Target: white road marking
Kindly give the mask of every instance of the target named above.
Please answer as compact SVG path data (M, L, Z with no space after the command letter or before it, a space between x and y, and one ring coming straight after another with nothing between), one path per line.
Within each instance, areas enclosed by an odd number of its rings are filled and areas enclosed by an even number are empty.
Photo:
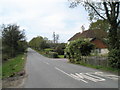
M82 73L80 73L80 75L87 79L92 81L96 82L98 81L94 78L86 75Z
M116 75L113 75L103 74L103 72L99 72L91 73L93 72L89 73L79 73L71 74L73 73L69 74L62 70L56 67L54 68L61 72L67 75L68 76L69 76L75 79L75 80L82 81L85 83L89 83L85 80L83 79L85 79L93 81L93 82L106 81L106 79L102 78L103 77L105 77L116 80L120 77ZM102 76L102 77L98 77L101 76Z
M80 80L86 83L89 83L87 81L83 80L83 78L78 77L75 75L74 74L70 74L71 76L72 77L80 81Z
M113 75L103 74L103 72L95 72L94 74L104 77L115 80L118 80L119 76L115 75Z
M46 62L45 62L44 63L48 65L50 64Z
M80 75L81 74L76 73L75 73L78 77L83 79L85 78Z
M86 79L96 82L100 81L104 81L106 80L97 76L92 75L88 73L78 73L80 74L76 73L74 74L69 74L78 79L84 80L82 79Z
M80 81L80 80L86 83L88 83L88 82L84 80L74 76L75 75L69 74L60 69L56 67L54 68L61 72L67 75L68 76L69 76L75 79Z
M88 75L97 79L94 80L99 81L104 81L106 80L102 78L88 73L85 74Z

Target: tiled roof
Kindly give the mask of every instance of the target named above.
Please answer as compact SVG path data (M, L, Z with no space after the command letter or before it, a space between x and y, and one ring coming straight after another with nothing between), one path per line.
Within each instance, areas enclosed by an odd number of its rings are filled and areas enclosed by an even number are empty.
M87 31L83 31L81 34L80 32L75 34L75 35L68 40L69 41L75 40L81 38L106 38L107 37L107 33L105 31L101 30L85 30Z
M94 44L95 44L96 48L107 48L108 47L104 41L100 39L96 38L93 38L90 42Z

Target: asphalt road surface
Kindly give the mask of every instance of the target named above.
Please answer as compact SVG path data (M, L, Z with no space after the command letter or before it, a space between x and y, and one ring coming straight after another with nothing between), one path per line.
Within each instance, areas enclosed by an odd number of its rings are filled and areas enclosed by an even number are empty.
M83 66L72 64L67 62L67 59L53 59L45 57L41 55L35 51L29 48L28 51L27 61L26 66L26 71L28 75L28 76L24 83L24 88L118 88L118 76L117 76L113 74L100 71L95 69L89 68Z

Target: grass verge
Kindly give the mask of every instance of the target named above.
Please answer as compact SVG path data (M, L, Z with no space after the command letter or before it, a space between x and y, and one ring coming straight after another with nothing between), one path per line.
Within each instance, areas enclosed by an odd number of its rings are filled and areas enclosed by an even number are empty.
M10 77L10 76L15 74L23 70L24 67L26 54L21 54L17 56L16 57L9 60L4 63L3 62L2 69L2 78Z
M75 64L80 65L92 68L101 70L113 73L118 74L119 71L120 73L120 69L112 68L113 67L108 67L97 65L95 65L97 66L88 64L81 62L75 62L77 63L72 63ZM71 62L70 61L70 63L71 63Z
M58 55L59 58L64 58L64 55Z

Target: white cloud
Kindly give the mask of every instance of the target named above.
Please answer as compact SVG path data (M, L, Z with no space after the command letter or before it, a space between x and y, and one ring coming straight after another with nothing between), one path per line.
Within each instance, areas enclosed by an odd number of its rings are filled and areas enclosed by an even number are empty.
M87 19L87 13L85 12L83 7L73 8L75 9L70 9L68 5L68 0L1 0L0 3L0 24L5 23L3 24L15 23L19 24L23 28L25 27L28 40L29 40L34 36L38 35L42 35L51 38L52 36L52 32L54 31L59 34L62 35L60 40L66 41L69 38L74 34L81 31L80 30L81 25L85 25L87 30L89 23ZM66 38L62 37L63 36Z

